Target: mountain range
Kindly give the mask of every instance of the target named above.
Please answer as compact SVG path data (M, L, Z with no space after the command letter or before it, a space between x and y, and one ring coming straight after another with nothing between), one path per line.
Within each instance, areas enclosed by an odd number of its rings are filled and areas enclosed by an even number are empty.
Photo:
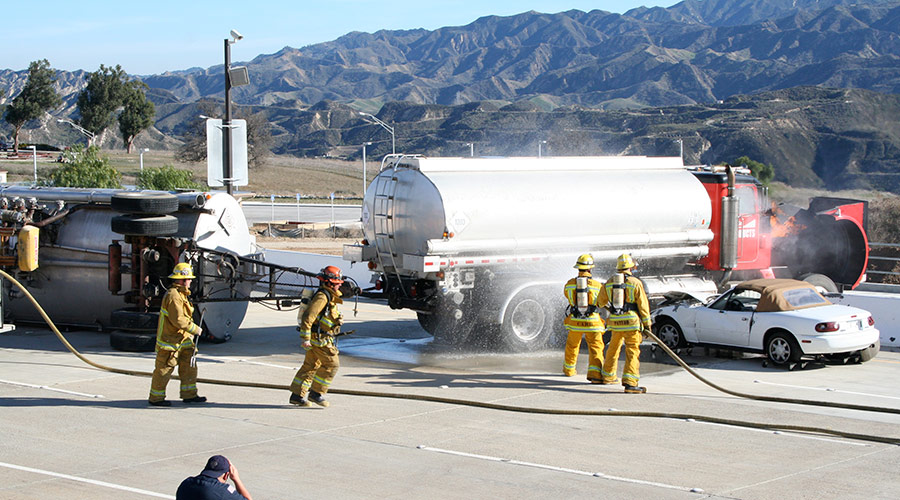
M370 112L395 125L399 150L429 154L447 152L471 141L481 141L508 125L519 131L525 122L540 124L526 136L511 137L523 143L494 146L481 142L480 151L529 150L536 139L557 142L556 151L571 150L554 137L565 137L578 113L605 124L619 139L594 148L610 154L647 151L659 155L658 138L680 137L685 146L696 136L710 142L695 156L697 161L713 160L711 150L726 158L747 154L759 161L775 164L779 180L831 187L894 185L880 178L894 170L900 171L900 136L894 127L869 127L864 120L841 118L855 107L838 105L843 99L860 103L895 102L900 90L900 0L687 0L668 8L637 8L620 15L600 10L482 17L465 26L367 33L353 32L329 42L262 55L244 63L252 76L250 85L233 89L232 100L249 112L266 111L272 126L277 154L353 155L359 144L384 131L359 119L358 111ZM222 65L141 76L157 109L156 128L138 137L160 148L175 147L186 131L200 100L223 100ZM838 128L824 126L822 113L803 113L805 120L787 120L805 142L777 141L778 152L761 145L756 154L723 146L745 144L722 130L708 138L707 121L697 119L701 110L713 117L733 106L768 108L773 99L789 99L800 98L791 109L804 110L801 103L830 101L828 119L849 124ZM768 117L756 115L749 121L709 118L745 138L755 133L787 133ZM71 115L86 72L57 72L57 83L65 104L55 115ZM689 124L651 137L637 135L642 128L626 121L646 115ZM833 155L821 149L830 143L821 133L839 129L853 142L867 136L870 142ZM25 82L27 71L0 70L0 85L13 97ZM59 135L54 119L41 122L41 130ZM880 171L878 183L846 172L862 173ZM610 126L603 113L624 121ZM872 139L884 150L880 157L873 150ZM592 126L578 123L575 129L586 130ZM781 164L788 159L806 164ZM794 154L804 147L811 154ZM827 158L827 167L815 163Z

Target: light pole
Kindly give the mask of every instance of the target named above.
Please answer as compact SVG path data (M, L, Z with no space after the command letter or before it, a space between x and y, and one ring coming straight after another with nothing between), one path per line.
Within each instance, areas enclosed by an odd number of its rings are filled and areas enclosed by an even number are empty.
M677 142L679 145L679 157L682 158L682 162L683 160L683 140L681 139L677 139L672 142Z
M547 144L547 141L545 140L540 140L538 144L538 157L541 157L542 155L542 146L543 144Z
M34 184L37 185L37 171L36 150L36 145L30 145L30 149L32 149L33 162L34 166Z
M364 142L362 145L363 172L363 200L365 196L367 186L366 163L366 146L372 144L372 142Z
M150 151L149 148L142 148L139 150L140 166L140 171L142 174L143 170L143 154Z
M374 123L379 125L390 133L392 138L392 154L395 154L395 135L394 128L383 121L379 119L372 114L363 112L359 112L360 115L370 120Z
M224 118L222 123L223 131L223 181L226 187L226 191L229 195L233 194L232 150L231 145L231 139L232 135L231 126L231 92L232 84L229 72L231 64L231 55L230 46L244 37L235 30L230 30L231 39L224 39L224 55L225 63L224 68L225 90L225 107Z
M472 142L465 144L470 147L470 157L474 157L474 143L470 143Z
M87 137L87 146L90 147L91 143L95 136L95 134L89 131L78 125L72 121L67 119L57 119L57 123L66 123L70 125Z

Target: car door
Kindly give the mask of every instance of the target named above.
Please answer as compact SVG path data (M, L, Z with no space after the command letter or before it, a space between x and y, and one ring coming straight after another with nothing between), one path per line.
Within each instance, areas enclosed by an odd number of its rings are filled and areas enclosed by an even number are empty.
M698 313L696 320L699 341L705 343L737 347L747 347L749 342L750 330L756 305L759 299L759 294L751 290L736 290L725 294Z

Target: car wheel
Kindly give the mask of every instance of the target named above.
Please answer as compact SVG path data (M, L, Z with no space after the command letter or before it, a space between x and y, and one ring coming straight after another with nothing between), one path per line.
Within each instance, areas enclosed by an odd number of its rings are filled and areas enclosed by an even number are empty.
M880 340L877 340L874 344L866 348L859 351L860 359L861 362L865 362L869 361L875 357L880 350Z
M787 332L781 331L775 333L770 336L766 344L766 350L767 358L773 363L780 366L796 362L800 360L801 352L799 345L792 335Z
M671 349L675 349L684 347L687 345L681 328L675 321L669 318L662 318L657 321L656 334L665 345Z

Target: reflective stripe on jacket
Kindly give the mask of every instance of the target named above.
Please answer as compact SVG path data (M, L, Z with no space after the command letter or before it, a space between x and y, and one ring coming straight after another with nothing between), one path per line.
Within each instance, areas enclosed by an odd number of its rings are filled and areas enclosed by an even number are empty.
M607 329L611 331L630 331L646 329L650 329L651 325L649 302L641 281L629 273L625 273L623 288L625 294L624 301L626 305L626 310L618 313L612 312L607 320ZM611 277L602 287L596 304L601 307L611 306L613 291L613 278Z
M339 291L333 291L320 288L312 297L300 321L300 334L303 341L309 340L312 345L322 347L334 343L334 335L339 333L342 317L337 305L343 302Z
M167 292L162 301L159 316L157 335L156 350L177 351L184 348L194 348L193 336L201 332L201 327L192 321L194 308L189 299L190 291L180 283L176 283Z

